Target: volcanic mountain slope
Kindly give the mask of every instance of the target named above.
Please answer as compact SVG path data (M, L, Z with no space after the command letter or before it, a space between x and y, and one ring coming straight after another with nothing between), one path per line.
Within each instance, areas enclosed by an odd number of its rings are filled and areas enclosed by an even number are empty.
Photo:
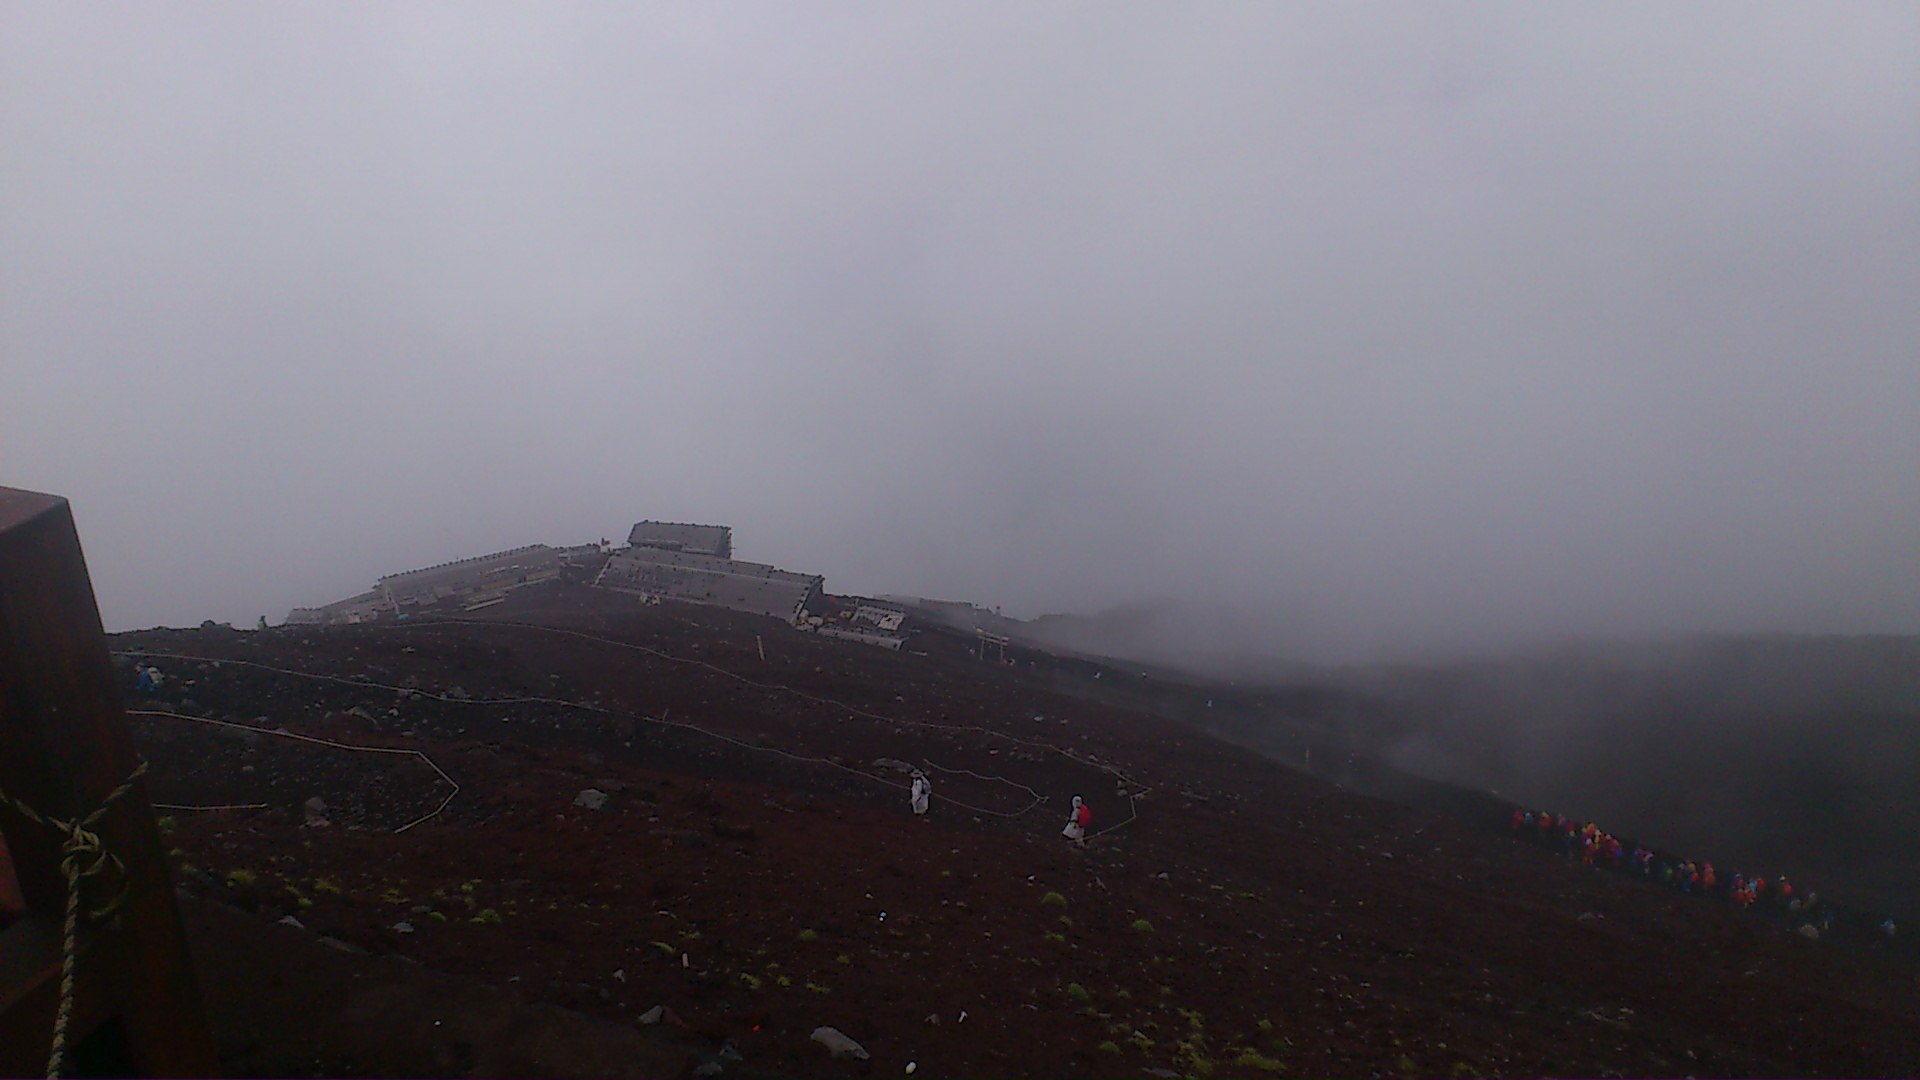
M1800 939L1767 920L1607 874L1453 821L1349 794L1163 719L1046 691L1019 671L946 652L899 654L799 634L775 622L694 607L652 607L557 583L521 591L477 620L119 634L114 649L148 657L169 676L157 694L128 692L156 803L244 809L163 811L223 1052L234 1071L353 1075L415 1071L848 1076L915 1075L1896 1075L1920 1061L1914 970L1886 956ZM1072 794L1094 807L1096 837L1084 853L1058 836ZM896 761L925 766L935 785L932 815L914 819ZM870 1059L834 1058L808 1034L827 1024L860 1042ZM663 1024L634 1027L657 1004Z

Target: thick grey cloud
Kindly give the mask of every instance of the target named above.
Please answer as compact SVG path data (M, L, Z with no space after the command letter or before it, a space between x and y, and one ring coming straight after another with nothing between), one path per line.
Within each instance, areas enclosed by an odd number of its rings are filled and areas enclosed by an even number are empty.
M512 544L612 537L638 517L731 522L741 555L827 574L830 589L961 596L1026 614L1172 596L1254 612L1276 647L1310 655L1477 648L1558 635L1761 629L1920 631L1920 14L1911 5L1197 5L1128 9L1063 5L89 5L0 4L0 482L73 497L108 625L240 620L354 592L378 574Z

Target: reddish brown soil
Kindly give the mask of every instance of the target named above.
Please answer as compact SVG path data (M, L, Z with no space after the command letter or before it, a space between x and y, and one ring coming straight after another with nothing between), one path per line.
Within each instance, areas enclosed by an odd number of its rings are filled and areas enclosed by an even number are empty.
M721 1075L922 1076L1295 1075L1903 1075L1920 1062L1915 970L1886 956L1804 940L1767 921L1602 872L1450 820L1349 794L1165 720L1046 692L1016 670L969 661L952 649L914 656L804 636L770 621L675 605L645 609L569 585L525 591L478 623L144 632L117 636L114 648L230 660L337 677L330 682L234 663L158 658L168 684L131 704L359 744L420 750L462 786L442 814L407 831L451 790L418 758L346 751L170 718L133 718L156 803L268 803L263 811L167 811L179 878L193 898L189 920L224 1054L239 1073L685 1074L731 1041ZM934 765L934 814L912 818L902 775L872 763L883 757ZM1057 836L1072 794L1085 795L1105 831L1084 854ZM817 1025L835 1025L871 1052L870 1062L834 1060L807 1036ZM687 1028L632 1026L655 1003L670 1007ZM300 804L324 798L332 824L307 828ZM599 812L573 805L588 786L609 793Z

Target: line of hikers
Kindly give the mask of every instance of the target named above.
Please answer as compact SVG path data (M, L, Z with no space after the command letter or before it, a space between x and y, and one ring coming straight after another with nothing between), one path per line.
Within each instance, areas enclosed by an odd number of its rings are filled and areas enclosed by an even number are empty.
M1516 834L1580 858L1584 864L1633 873L1690 894L1721 897L1745 910L1764 900L1786 914L1795 931L1814 938L1833 929L1836 909L1813 892L1799 893L1785 874L1774 877L1737 873L1725 880L1711 862L1667 858L1645 846L1628 847L1590 821L1583 824L1562 815L1515 806L1511 812L1510 826ZM1891 917L1876 928L1890 938L1896 929Z

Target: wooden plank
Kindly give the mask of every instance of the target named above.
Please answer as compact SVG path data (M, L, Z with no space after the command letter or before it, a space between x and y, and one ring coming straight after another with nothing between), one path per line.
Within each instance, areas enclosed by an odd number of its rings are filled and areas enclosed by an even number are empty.
M73 820L86 816L131 775L136 765L113 670L69 506L59 497L0 488L0 788L46 817ZM120 858L125 872L90 879L84 898L90 906L106 902L125 887L119 915L89 930L80 975L89 1026L118 1019L132 1069L144 1075L211 1075L218 1067L167 877L163 851L143 784L138 783L93 826L105 849ZM0 938L0 949L44 947L38 935L64 918L67 886L59 867L61 836L1 806L0 815L28 918ZM45 988L22 990L8 1010L22 1020L44 1009ZM0 963L10 977L36 968L30 956ZM73 1029L68 1042L76 1045L87 1032Z

